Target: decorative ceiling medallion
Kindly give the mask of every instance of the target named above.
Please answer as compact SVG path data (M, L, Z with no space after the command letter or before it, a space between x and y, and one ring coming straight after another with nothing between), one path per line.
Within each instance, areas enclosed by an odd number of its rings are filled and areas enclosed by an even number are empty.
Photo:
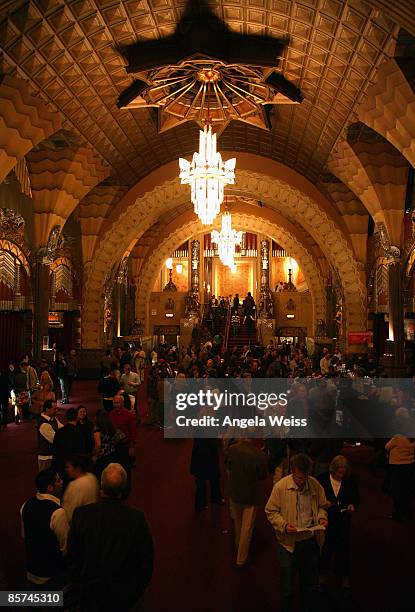
M300 99L292 99L282 93L279 88L283 80L281 76L258 67L236 64L228 64L218 60L198 57L193 59L188 59L177 65L170 65L148 72L145 76L146 82L142 81L136 82L135 96L129 102L121 96L120 101L121 108L134 109L154 107L159 109L158 122L159 133L188 121L195 121L202 129L208 118L212 127L220 126L220 132L233 120L242 121L263 129L270 129L269 106L277 104L291 104L300 102Z
M245 35L231 31L211 10L208 3L203 0L197 3L190 1L173 34L162 39L136 43L119 49L126 62L126 72L138 77L118 98L118 108L127 109L157 108L158 112L158 130L162 132L188 121L195 121L202 129L207 124L213 125L216 132L221 131L233 120L242 121L264 129L270 129L269 110L275 104L299 104L303 98L299 89L277 72L279 60L289 39L278 39L267 36Z

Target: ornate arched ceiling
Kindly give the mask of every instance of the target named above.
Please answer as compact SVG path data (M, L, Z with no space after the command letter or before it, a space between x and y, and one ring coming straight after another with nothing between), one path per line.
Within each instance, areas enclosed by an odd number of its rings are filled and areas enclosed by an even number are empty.
M158 136L149 110L131 111L119 110L116 105L117 97L134 80L127 72L116 46L163 37L172 33L184 8L184 2L176 0L142 2L137 0L68 0L57 3L44 0L3 2L3 17L0 23L0 45L3 51L0 68L1 73L28 80L30 88L61 114L64 127L75 132L109 164L121 184L131 185L154 169L173 159L193 152L197 136L197 126L187 124ZM395 2L380 0L258 0L250 2L224 0L213 3L213 8L232 30L244 33L290 38L279 64L280 72L299 88L304 96L303 104L295 106L281 106L276 109L272 131L268 132L234 123L225 131L221 139L220 148L251 152L280 160L314 180L318 177L335 142L359 104L382 62L393 54L394 40L400 25L410 29L414 19L410 0Z
M324 254L309 234L301 227L287 220L284 216L269 208L262 205L258 208L259 204L257 200L230 196L225 203L232 214L247 214L253 217L257 216L272 223L281 230L289 234L308 252L310 257L316 260L320 268L320 273L323 277L327 275L328 264ZM176 208L162 214L159 218L137 241L131 251L132 273L133 280L137 285L143 265L152 254L159 249L161 235L165 233L165 228L171 227L172 222L177 222L185 215L189 219L189 212L193 212L193 205L188 201ZM205 228L205 234L211 230ZM190 216L192 220L194 215Z
M347 184L357 197L364 205L375 221L384 223L391 241L396 245L400 245L403 236L402 225L408 174L408 163L404 156L381 135L364 124L359 122L350 126L347 140L340 140L337 144L331 155L328 166L333 173Z
M237 184L230 190L230 194L258 199L268 207L279 212L288 220L295 219L320 247L341 277L344 291L352 296L356 307L349 309L348 325L357 330L365 323L363 316L366 292L363 282L363 267L357 260L342 219L320 192L308 181L293 171L275 162L259 159L260 165L257 171L242 169L238 172ZM96 321L101 319L101 293L106 273L120 260L133 240L138 238L157 221L161 213L169 209L173 210L189 200L188 190L179 183L171 165L167 165L142 181L124 197L120 204L103 224L102 231L87 277L84 302L85 343L98 343ZM255 157L241 155L241 166L249 167L248 162L255 162ZM88 337L89 333L95 334L95 338Z
M252 230L266 235L275 240L298 261L311 292L313 303L313 317L314 321L319 318L325 319L325 301L324 286L322 281L321 272L317 263L314 259L287 227L282 228L272 222L263 215L254 215L251 207L244 205L239 212L233 213L233 226L237 229L244 229L248 227ZM179 218L175 219L159 233L159 246L144 263L137 289L137 300L136 309L137 317L146 320L147 310L150 294L157 276L163 263L173 250L193 235L203 232L203 225L191 213L187 212ZM214 223L214 227L219 228L219 219ZM242 208L247 209L242 213Z

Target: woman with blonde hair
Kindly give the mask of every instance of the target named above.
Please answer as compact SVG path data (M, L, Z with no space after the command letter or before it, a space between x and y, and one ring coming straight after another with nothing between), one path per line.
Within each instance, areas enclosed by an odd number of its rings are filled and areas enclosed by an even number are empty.
M48 371L44 370L40 376L39 385L38 389L33 393L31 407L30 411L35 417L39 417L42 412L43 405L45 401L49 399L55 402L55 394L53 390L54 387L52 379Z
M328 525L324 544L322 550L320 565L321 576L320 580L322 585L326 583L331 566L336 576L341 577L343 589L350 589L349 574L349 559L350 537L351 517L360 502L358 487L353 477L349 475L349 466L347 458L342 455L337 455L332 460L329 466L329 471L317 477L324 489L328 505Z

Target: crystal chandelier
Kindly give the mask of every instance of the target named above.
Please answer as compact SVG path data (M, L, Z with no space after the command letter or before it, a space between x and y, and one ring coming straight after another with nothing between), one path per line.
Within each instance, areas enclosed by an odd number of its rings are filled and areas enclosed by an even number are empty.
M219 213L221 204L224 198L224 186L228 184L234 184L236 159L233 158L223 163L221 155L217 150L217 141L216 134L212 134L212 129L210 125L199 132L199 152L194 152L191 164L187 159L179 158L180 176L181 184L189 184L191 188L191 199L194 205L194 211L204 225L210 225Z
M229 212L225 212L222 216L222 225L220 233L214 229L211 233L212 242L217 243L219 257L223 264L230 267L233 272L236 269L234 259L235 251L235 247L241 244L242 238L242 231L238 232L232 228L232 217Z

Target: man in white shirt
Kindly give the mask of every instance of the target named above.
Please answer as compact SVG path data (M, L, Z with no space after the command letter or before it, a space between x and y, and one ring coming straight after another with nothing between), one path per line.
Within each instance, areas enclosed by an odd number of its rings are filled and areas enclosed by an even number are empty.
M39 471L51 468L53 457L53 444L56 431L64 426L56 417L57 407L55 401L50 400L46 400L43 406L43 410L39 422L37 431L38 437L38 465Z
M130 364L124 364L124 373L121 377L120 383L125 392L134 396L140 384L140 378L138 373L132 372Z
M324 376L328 374L331 363L330 354L328 353L328 349L324 348L326 349L323 349L323 356L320 360L320 366L321 374Z
M27 578L32 584L53 586L62 587L64 583L64 564L63 559L67 551L67 541L69 526L65 511L60 504L60 496L62 492L62 481L55 471L49 469L40 471L36 477L36 485L37 491L36 495L25 502L21 508L20 512L22 524L22 535L25 541Z
M124 364L124 373L121 377L120 384L123 390L127 393L133 398L132 405L133 410L136 403L136 396L138 388L141 383L140 375L136 373L131 371L131 367L130 364Z
M99 484L95 475L86 471L86 462L84 458L80 457L67 459L65 467L66 472L71 481L67 487L63 496L62 505L67 515L68 522L71 522L73 513L76 508L99 501L100 497L99 490Z

